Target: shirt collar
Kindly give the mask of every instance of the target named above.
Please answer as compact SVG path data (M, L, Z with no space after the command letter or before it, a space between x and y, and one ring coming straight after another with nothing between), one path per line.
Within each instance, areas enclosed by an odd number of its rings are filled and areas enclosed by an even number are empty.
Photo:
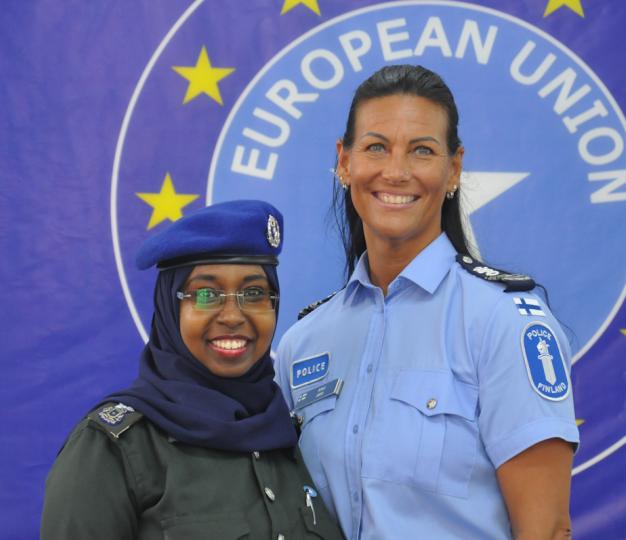
M411 281L431 294L433 294L439 285L443 280L454 262L457 253L445 233L441 233L438 237L419 253L400 274L400 276Z
M448 272L455 259L456 251L445 233L441 233L438 237L419 253L399 275L396 279L403 278L411 281L431 294L433 294ZM368 288L376 287L371 283L369 275L367 252L363 252L345 288L348 297L359 283Z
M360 284L366 287L375 287L371 282L369 275L369 267L367 255L367 250L360 257L355 268L350 277L346 286L346 292L350 294L355 287Z

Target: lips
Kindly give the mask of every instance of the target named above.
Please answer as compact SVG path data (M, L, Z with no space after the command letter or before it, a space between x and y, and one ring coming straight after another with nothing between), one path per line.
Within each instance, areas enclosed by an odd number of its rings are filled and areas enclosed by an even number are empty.
M208 341L211 348L222 355L231 356L242 354L246 351L250 339L240 336L219 336Z
M386 204L395 205L404 205L409 204L417 200L417 196L413 195L408 195L394 194L383 192L375 192L374 194L377 199L382 202Z

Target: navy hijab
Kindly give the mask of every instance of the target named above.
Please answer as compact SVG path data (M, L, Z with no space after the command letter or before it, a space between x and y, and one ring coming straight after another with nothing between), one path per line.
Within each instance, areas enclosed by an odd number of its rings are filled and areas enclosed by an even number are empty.
M186 266L159 272L154 295L155 310L152 322L150 338L141 355L139 375L129 388L110 395L107 400L118 401L135 408L174 439L194 445L221 450L249 452L294 447L297 442L297 436L280 390L274 380L274 369L269 349L243 376L228 378L216 376L193 356L183 342L179 329L179 302L175 293L182 288L194 266ZM270 284L278 292L278 281L275 267L263 265Z

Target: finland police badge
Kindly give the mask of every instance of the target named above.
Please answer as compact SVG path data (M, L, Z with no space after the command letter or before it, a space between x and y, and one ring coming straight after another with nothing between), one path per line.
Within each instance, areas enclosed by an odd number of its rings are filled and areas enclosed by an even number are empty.
M522 348L529 380L534 390L545 399L556 401L564 400L569 394L571 386L568 373L557 337L553 331L545 324L535 322L526 326L522 334Z

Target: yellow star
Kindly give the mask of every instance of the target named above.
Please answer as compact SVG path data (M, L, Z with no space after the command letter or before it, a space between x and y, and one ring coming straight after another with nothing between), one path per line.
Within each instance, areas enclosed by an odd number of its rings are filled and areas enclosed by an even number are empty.
M576 419L576 425L579 426L585 422L585 420L581 419Z
M626 336L626 329L620 329L620 332L624 335Z
M543 17L546 17L551 14L558 9L564 6L568 7L570 9L579 15L579 16L584 17L583 9L581 3L582 0L549 0L545 10Z
M318 0L285 0L280 14L282 15L288 12L298 5L301 4L305 6L311 10L319 16L321 13L318 4Z
M183 102L184 105L202 93L206 94L221 105L223 104L218 85L218 82L232 73L235 68L215 68L211 64L205 47L202 47L195 66L173 66L173 70L183 77L187 79L189 83Z
M153 208L152 214L146 230L149 230L167 219L173 222L182 217L182 208L190 203L199 197L199 195L189 194L177 194L174 189L170 174L167 172L159 193L136 193L137 196Z

